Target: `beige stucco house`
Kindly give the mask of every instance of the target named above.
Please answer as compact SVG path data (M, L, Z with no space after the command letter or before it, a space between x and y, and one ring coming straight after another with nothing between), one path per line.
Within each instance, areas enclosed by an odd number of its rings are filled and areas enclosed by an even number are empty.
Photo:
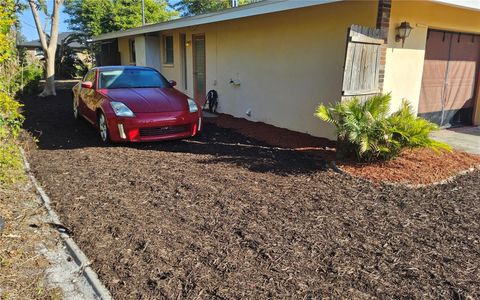
M177 88L201 102L210 89L218 91L220 112L322 137L335 138L333 128L312 116L318 104L338 101L348 95L345 87L352 78L351 71L360 74L373 72L368 88L357 87L357 95L366 95L380 91L391 92L396 107L405 97L421 115L444 126L480 124L479 76L480 56L480 1L411 1L389 0L372 1L294 0L267 0L260 2L215 13L180 19L97 36L94 41L102 44L103 58L99 64L115 64L148 66L156 68L167 78L178 82ZM360 44L353 45L354 39L350 33L353 24L371 29L372 42L367 38ZM410 35L403 42L397 38L397 26L406 21L412 28ZM359 53L368 54L368 58L358 57ZM353 61L358 65L350 66Z

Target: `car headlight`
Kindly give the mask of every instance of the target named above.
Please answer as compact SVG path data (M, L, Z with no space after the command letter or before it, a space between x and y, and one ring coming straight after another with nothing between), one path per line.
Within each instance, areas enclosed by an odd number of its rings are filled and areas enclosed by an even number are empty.
M135 117L135 115L125 104L121 102L111 101L110 103L114 111L116 116L127 117Z
M189 98L187 99L189 107L189 112L192 113L196 112L198 111L198 107L194 100Z

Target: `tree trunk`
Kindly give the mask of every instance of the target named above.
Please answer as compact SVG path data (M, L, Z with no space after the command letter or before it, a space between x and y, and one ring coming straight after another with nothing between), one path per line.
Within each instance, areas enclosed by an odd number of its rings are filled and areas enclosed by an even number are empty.
M54 75L55 77L55 50L57 49L52 49L45 53L45 68L46 72L45 85L43 91L38 95L41 97L51 96L55 96L56 94L55 83Z
M44 90L38 95L41 97L52 96L56 95L54 74L55 76L55 56L57 45L58 36L59 12L61 6L64 0L55 0L53 10L51 17L51 25L50 38L47 42L46 28L42 30L42 27L38 10L39 8L35 0L28 0L33 15L37 30L45 57L45 72L46 76Z

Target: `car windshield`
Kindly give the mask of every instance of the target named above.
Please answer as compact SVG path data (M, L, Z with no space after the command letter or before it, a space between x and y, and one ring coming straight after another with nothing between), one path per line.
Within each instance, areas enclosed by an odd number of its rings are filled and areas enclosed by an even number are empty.
M98 84L99 88L104 89L134 88L163 88L171 86L168 82L161 74L154 70L144 69L118 69L116 70L108 70L100 71L98 79Z

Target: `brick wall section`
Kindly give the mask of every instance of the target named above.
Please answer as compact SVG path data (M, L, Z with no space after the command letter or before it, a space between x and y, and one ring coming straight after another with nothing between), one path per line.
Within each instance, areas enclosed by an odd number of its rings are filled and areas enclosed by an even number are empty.
M386 41L388 36L389 24L390 22L391 0L379 0L378 5L377 20L376 24L377 28L381 30L381 34L382 38Z
M385 44L380 47L381 55L380 61L379 80L379 88L383 91L384 76L385 72L386 56L386 49L387 49L386 45L387 41L390 22L390 16L391 6L392 0L379 0L378 5L377 20L376 25L378 30L379 28L381 32L381 38L384 38Z

